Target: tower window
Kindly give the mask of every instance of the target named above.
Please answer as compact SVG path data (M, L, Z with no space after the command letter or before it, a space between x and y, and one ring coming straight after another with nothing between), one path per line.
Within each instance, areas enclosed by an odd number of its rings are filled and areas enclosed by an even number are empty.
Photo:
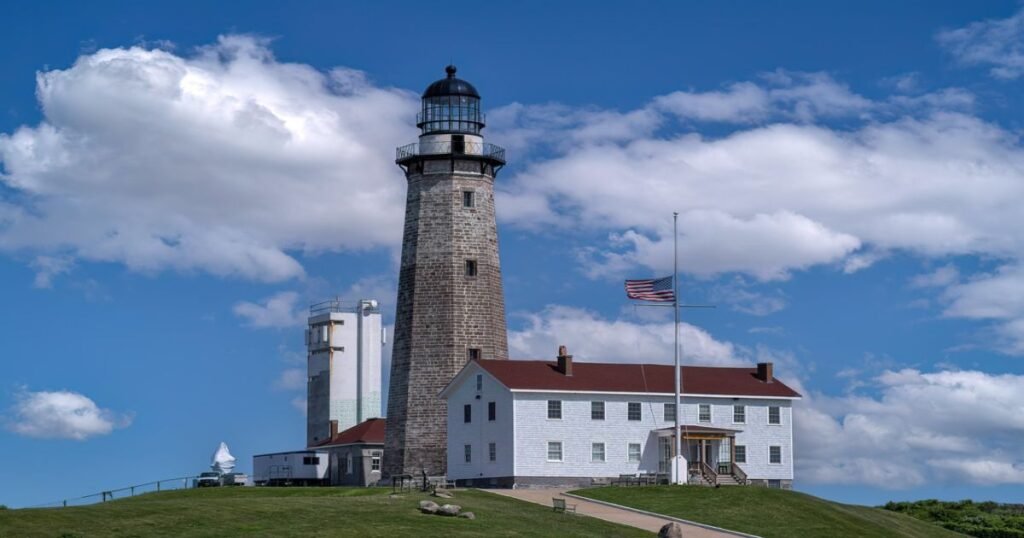
M464 135L452 135L452 154L465 154L465 140ZM460 130L463 130L464 125L460 125Z
M471 208L475 207L475 191L462 191L462 195L463 207L467 208Z
M469 277L473 277L477 276L478 272L477 261L475 260L465 260L465 276Z
M468 348L468 359L471 361L479 361L481 358L481 349L477 348ZM478 375L478 386L477 390L481 390L482 386L482 375Z

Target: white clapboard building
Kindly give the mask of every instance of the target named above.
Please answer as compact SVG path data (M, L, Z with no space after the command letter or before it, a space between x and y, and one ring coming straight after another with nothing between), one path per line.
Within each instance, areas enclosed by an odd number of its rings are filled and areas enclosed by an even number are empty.
M447 473L461 485L504 487L553 486L579 486L637 477L665 482L673 475L675 407L673 367L666 365L575 362L564 351L556 361L480 360L470 361L440 394L448 408ZM755 367L682 367L682 473L684 481L709 485L741 483L791 489L793 478L793 452L792 405L801 395L773 376L772 363L761 363Z

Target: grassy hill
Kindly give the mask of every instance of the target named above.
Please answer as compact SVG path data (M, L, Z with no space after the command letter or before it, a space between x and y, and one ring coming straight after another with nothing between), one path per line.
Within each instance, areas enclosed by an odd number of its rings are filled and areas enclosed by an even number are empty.
M279 537L360 536L443 536L448 537L471 536L543 537L552 536L650 536L637 529L615 525L596 519L556 514L544 507L480 491L458 491L451 502L475 513L476 521L420 514L417 509L419 500L429 498L421 494L405 494L399 499L389 499L389 489L341 488L208 488L147 494L122 500L81 507L45 509L0 510L0 537L44 537L65 538L189 536L196 537L268 536Z
M832 538L861 537L886 538L940 538L965 536L922 521L883 509L840 504L797 492L761 488L729 487L717 488L660 486L656 487L628 487L596 488L574 491L578 495L721 527L745 532L769 538L813 537Z

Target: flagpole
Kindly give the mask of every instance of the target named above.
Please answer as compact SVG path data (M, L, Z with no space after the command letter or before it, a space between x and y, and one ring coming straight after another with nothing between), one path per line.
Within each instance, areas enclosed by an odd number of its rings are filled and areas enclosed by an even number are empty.
M680 483L680 468L682 442L681 441L681 417L682 413L681 402L681 374L679 344L679 302L678 279L678 212L673 212L674 262L673 277L674 295L674 329L675 343L674 347L675 359L675 448L676 455L675 462L675 485Z

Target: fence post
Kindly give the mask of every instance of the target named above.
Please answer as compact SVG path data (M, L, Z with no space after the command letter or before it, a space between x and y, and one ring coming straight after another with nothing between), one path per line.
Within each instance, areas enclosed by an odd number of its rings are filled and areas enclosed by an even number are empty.
M67 500L65 500L67 499L63 500L63 507L66 508L67 506Z
M131 486L131 496L135 496L134 495L135 486Z
M157 487L156 488L158 493L160 490L160 486L161 482L159 480L156 484Z

